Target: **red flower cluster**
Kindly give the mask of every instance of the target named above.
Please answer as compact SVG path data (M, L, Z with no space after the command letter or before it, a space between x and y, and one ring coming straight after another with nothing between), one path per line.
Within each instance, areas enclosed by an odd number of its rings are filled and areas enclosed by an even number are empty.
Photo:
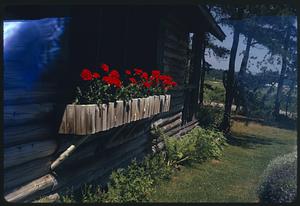
M86 68L82 70L81 75L82 79L86 81L91 81L89 80L100 78L100 74L96 72L94 73L93 73L88 69Z
M104 76L102 79L106 84L113 85L118 88L121 88L122 84L121 80L120 79L120 75L118 71L116 70L112 70L109 74L108 76Z
M100 66L101 68L104 72L108 72L109 70L109 66L107 64L103 64Z
M109 76L104 76L102 79L106 84L113 85L118 88L121 88L122 84L120 80L120 79Z
M166 75L162 75L159 70L155 70L151 71L151 75L144 71L140 68L134 68L133 72L127 69L125 72L127 78L128 86L135 85L134 89L136 93L137 92L143 93L147 95L152 94L163 94L171 88L176 86L177 84L172 78L171 76ZM90 81L94 79L99 79L102 80L103 84L114 86L115 88L119 89L124 87L126 92L126 86L125 88L120 78L121 76L119 72L115 69L111 70L107 64L102 64L100 67L100 72L91 72L88 68L83 69L80 75L82 79L86 81ZM103 74L101 79L100 79L101 73ZM101 85L101 80L99 84Z

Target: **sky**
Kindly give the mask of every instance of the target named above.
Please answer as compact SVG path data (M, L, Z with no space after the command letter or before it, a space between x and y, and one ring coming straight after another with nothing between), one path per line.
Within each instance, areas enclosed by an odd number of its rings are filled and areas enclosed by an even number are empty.
M261 45L258 45L254 47L251 47L250 52L248 64L248 68L251 73L255 73L259 72L259 67L258 69L256 65L257 61L262 61L265 55L267 54L268 50L267 48ZM206 50L206 55L205 57L207 62L211 64L213 68L225 70L228 70L229 62L229 56L225 59L218 58L213 55L209 56L207 51ZM223 31L225 33L226 37L223 41L223 42L217 39L215 39L214 44L225 47L226 48L230 50L232 45L233 37L232 29L230 27L226 26L219 25ZM246 46L246 38L242 35L240 35L239 43L238 48L236 59L235 67L235 71L239 71L241 63L243 57L242 52L245 50ZM265 63L264 67L265 66L266 66L271 70L276 71L280 71L281 67L281 65L280 65ZM251 56L256 56L257 58L256 60L250 59ZM295 21L295 25L297 24Z

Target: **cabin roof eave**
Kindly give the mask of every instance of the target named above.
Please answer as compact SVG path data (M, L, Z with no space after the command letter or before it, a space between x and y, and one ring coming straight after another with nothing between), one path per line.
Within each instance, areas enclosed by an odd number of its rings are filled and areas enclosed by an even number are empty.
M221 41L223 41L224 40L226 36L225 34L220 27L216 22L212 15L211 14L207 9L207 8L201 5L198 5L198 7L200 11L209 23L210 24L209 28L209 32L212 34Z

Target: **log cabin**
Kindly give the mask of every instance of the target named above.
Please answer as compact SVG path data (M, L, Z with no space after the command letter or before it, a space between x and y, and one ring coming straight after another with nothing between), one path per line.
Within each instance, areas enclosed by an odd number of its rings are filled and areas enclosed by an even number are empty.
M203 66L205 43L205 36L209 33L222 41L225 35L205 6L201 5L159 6L108 5L84 6L30 6L7 6L4 10L4 129L3 143L4 161L3 176L5 200L9 202L31 202L42 196L53 197L63 192L67 188L77 189L85 183L96 182L105 185L112 170L128 165L133 158L140 160L153 149L150 131L153 125L162 129L166 134L175 138L188 132L198 124L195 114L197 110L199 97L200 77ZM63 162L53 170L50 165L68 148L80 140L83 136L59 134L58 131L65 107L74 100L75 88L80 82L80 71L85 67L91 68L102 63L107 63L113 68L123 71L128 68L141 67L148 71L159 68L163 73L171 75L179 85L170 92L171 96L170 111L91 135Z

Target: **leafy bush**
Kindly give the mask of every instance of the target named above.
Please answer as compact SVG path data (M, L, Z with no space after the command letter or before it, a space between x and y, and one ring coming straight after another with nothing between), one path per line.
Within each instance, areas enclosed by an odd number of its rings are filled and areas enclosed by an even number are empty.
M271 161L267 168L264 172L258 189L258 195L261 202L268 203L277 203L292 202L296 200L297 190L297 151L289 154L279 157Z
M222 154L223 146L226 145L226 140L222 133L212 130L203 129L199 127L195 127L192 131L178 139L167 137L164 138L166 149L167 156L167 160L169 165L177 165L182 163L188 160L200 161L204 161L212 158L219 159Z
M203 104L197 112L196 117L199 121L199 125L200 123L201 127L215 129L219 128L220 125L222 121L224 112L224 109L220 107L210 106L211 105L204 106Z
M85 184L82 190L81 198L83 203L92 203L96 202L98 203L103 201L104 197L105 197L103 192L99 185L95 186L91 185L93 184L87 185Z
M172 172L172 168L167 165L165 158L163 154L164 153L158 153L154 155L149 155L145 157L144 161L142 162L142 166L145 170L147 175L148 175L154 180L154 184L155 184L162 180L166 180L170 179Z
M193 130L188 134L187 135L191 136L195 136L198 138L197 141L197 160L200 161L204 161L208 159L219 159L222 155L222 151L225 145L227 145L226 140L226 139L223 134L223 133L213 130L198 128Z
M134 159L130 165L129 165L127 169L119 169L113 172L110 178L110 181L108 185L108 192L106 193L106 197L104 202L136 202L147 201L147 196L152 192L153 188L152 186L154 182L150 175L147 175L145 169L139 165Z

